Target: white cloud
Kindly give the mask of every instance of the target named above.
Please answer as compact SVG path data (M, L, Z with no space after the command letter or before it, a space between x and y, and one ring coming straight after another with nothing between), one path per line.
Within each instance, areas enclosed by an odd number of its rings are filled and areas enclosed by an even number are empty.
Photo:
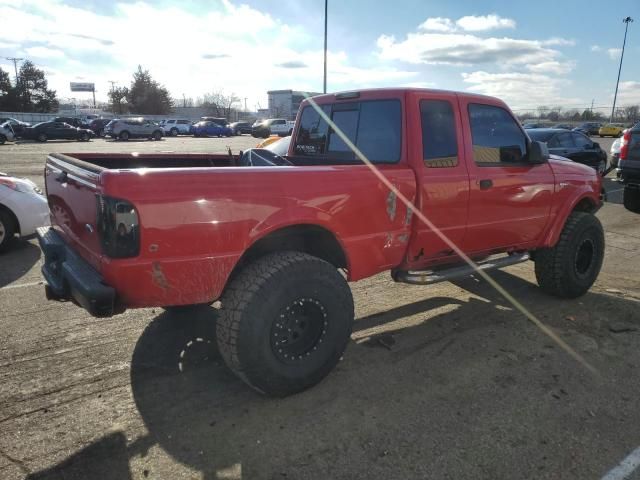
M449 18L439 17L430 17L418 27L422 30L440 32L445 32L464 31L475 32L486 31L494 29L515 28L517 23L512 19L504 18L494 14L482 16L471 15L462 17L455 21Z
M640 81L621 81L619 87L617 105L636 105L640 104Z
M398 60L415 64L475 65L476 64L536 64L553 60L560 54L557 50L546 48L540 41L505 38L486 38L468 34L416 33L408 33L406 40L398 41L392 36L383 35L378 38L377 43L380 58L386 60Z
M575 46L576 43L575 40L570 39L566 39L559 37L553 37L549 39L541 42L542 45L549 46Z
M570 82L564 79L536 73L490 73L483 71L462 74L464 82L470 84L468 90L487 95L499 97L504 100L513 108L534 108L539 105L579 103L580 99L566 97L566 92L570 86Z
M563 62L555 61L548 61L536 64L532 64L526 65L527 69L532 72L537 73L548 73L558 75L564 75L572 71L575 66L575 61L567 61Z
M619 48L610 48L606 50L608 55L612 60L618 60L620 59L621 49Z
M61 50L57 49L39 46L34 47L30 47L25 49L26 55L32 57L49 59L54 58L63 58L65 55Z
M603 49L598 45L592 45L590 49L594 52L599 52Z
M511 28L512 29L516 27L516 22L512 19L504 18L494 14L483 16L466 16L462 17L455 22L457 26L466 31L485 31L493 29Z
M418 27L421 29L430 31L447 32L454 31L455 27L454 23L451 19L447 18L439 17L433 17L429 18Z
M68 5L61 0L25 0L20 3L10 2L2 6L2 27L0 31L0 43L11 43L21 46L25 58L32 58L38 66L51 72L49 83L61 97L70 96L69 82L80 76L95 82L98 98L105 99L110 86L107 80L114 80L120 85L128 85L139 64L150 71L154 79L165 85L174 97L196 97L208 92L222 89L248 98L248 105L252 107L259 102L263 104L269 89L288 88L321 91L323 54L320 43L301 27L287 24L260 10L226 0L216 9L192 12L185 8L145 1L127 3L117 0L113 6L115 13L108 15ZM417 72L376 64L357 65L343 52L329 51L328 82L330 90L353 88L357 86L383 86L415 80ZM170 32L172 38L184 39L178 42L167 41L161 32ZM299 47L310 44L318 45L312 49Z

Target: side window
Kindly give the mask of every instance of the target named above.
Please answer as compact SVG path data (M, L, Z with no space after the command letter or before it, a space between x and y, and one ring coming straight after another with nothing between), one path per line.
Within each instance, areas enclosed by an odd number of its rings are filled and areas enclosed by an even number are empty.
M590 139L589 139L584 135L577 133L573 133L572 135L576 147L582 149L587 148L591 148L592 144L593 144Z
M402 114L400 100L380 100L378 101L365 101L360 104L360 114L356 145L372 163L396 163L400 162L402 139L401 131L402 127Z
M326 149L328 134L328 125L315 109L311 106L307 106L303 110L301 115L295 147L295 154L306 156L317 156L326 154ZM329 108L323 106L322 108L326 114L330 114Z
M188 125L189 123L189 121L185 120L180 120L179 119L178 124L184 125Z
M522 163L526 155L526 138L511 115L503 108L489 105L477 104L469 104L469 116L472 136L474 161L480 166L501 166Z
M420 103L422 131L423 159L427 167L432 168L455 167L458 163L458 159L456 129L454 113L450 102L445 100L422 100Z
M565 133L561 133L556 136L559 149L560 148L574 148L575 146L572 136L572 134L568 132L563 132Z

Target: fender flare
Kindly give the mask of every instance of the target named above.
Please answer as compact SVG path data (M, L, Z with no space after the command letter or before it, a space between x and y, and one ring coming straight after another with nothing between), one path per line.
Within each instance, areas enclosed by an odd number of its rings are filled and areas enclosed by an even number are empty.
M572 202L567 202L554 218L551 224L544 235L541 244L541 248L550 248L556 245L559 240L561 234L567 219L573 210L590 211L596 212L601 205L601 201L599 195L592 191L583 190L574 198Z

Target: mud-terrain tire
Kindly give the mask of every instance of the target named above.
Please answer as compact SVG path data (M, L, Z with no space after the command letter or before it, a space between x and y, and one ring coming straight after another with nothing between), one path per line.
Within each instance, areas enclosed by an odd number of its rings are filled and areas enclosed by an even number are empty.
M553 248L537 250L535 256L535 272L537 281L542 290L552 295L564 298L576 298L586 293L595 281L600 271L603 261L605 244L603 228L598 218L594 214L583 212L572 212L565 224L559 240Z
M354 315L353 299L347 282L334 266L318 258L299 252L277 252L260 258L247 266L236 275L226 289L221 299L221 309L216 328L216 336L219 350L226 363L236 375L257 391L270 396L284 396L300 392L320 382L338 363L350 339Z
M630 211L636 213L640 213L640 188L625 186L623 193L623 203L625 208Z

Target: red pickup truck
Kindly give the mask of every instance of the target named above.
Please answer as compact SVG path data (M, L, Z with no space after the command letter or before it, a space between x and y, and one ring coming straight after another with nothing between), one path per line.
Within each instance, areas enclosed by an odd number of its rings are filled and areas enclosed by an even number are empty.
M49 154L44 171L53 227L38 231L45 258L43 269L49 299L71 299L95 316L109 316L130 308L208 304L220 299L216 336L223 358L235 373L256 390L270 395L288 395L317 384L337 364L350 338L355 311L348 283L389 270L394 281L424 285L472 273L446 242L397 197L400 192L444 234L483 269L500 267L532 259L541 289L562 297L576 297L588 291L599 273L604 253L604 231L594 214L601 205L601 180L594 169L560 158L550 158L544 144L532 142L506 105L498 99L478 95L423 89L380 89L322 95L301 105L287 156L254 149L235 155ZM333 129L341 129L397 191L390 190Z

